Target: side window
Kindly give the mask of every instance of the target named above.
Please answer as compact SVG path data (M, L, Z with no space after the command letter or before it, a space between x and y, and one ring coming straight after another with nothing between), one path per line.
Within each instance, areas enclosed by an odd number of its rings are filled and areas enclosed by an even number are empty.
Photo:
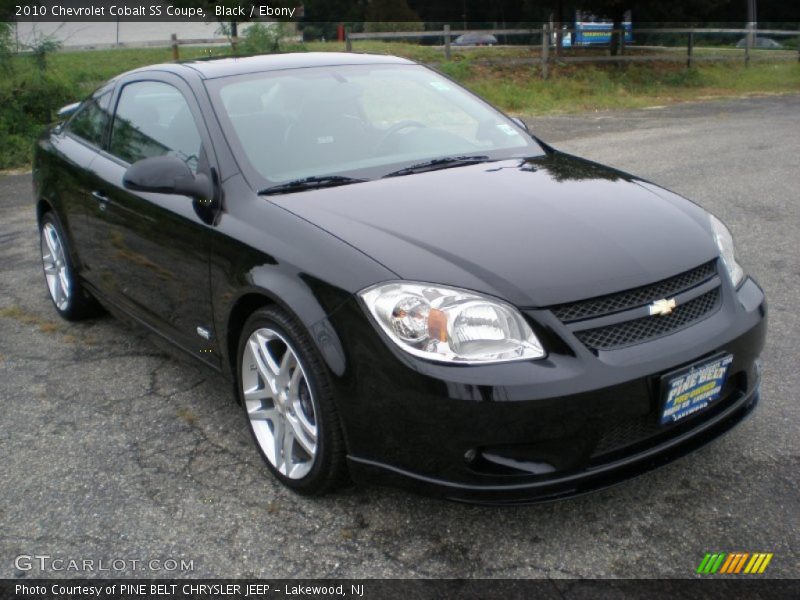
M96 94L84 102L69 122L67 126L68 131L90 143L101 148L103 141L103 137L110 119L109 106L111 95L110 90L100 94Z
M201 137L186 99L180 91L169 84L149 81L128 84L122 89L113 122L109 152L127 162L133 163L145 158L167 155L176 156L185 162L195 173L201 153Z

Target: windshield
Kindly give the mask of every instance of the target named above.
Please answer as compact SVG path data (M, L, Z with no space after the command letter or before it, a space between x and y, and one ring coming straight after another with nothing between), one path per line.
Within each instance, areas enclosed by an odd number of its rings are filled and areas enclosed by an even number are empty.
M430 159L478 155L487 160L542 155L542 149L522 128L487 104L445 78L426 68L416 65L358 65L295 69L227 77L209 81L207 85L229 141L239 161L266 187L299 179L334 175L365 179L377 178Z

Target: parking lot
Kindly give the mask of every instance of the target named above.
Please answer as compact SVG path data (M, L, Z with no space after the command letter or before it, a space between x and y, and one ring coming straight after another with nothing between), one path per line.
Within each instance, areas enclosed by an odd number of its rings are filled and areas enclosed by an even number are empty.
M0 176L0 551L0 577L72 576L321 577L691 577L705 552L774 552L767 577L799 577L800 381L800 96L774 96L698 103L626 112L528 118L532 131L557 148L626 170L686 195L723 219L734 232L741 261L766 290L770 310L761 404L752 417L719 441L654 473L598 493L554 503L508 508L466 506L377 487L352 488L318 500L295 496L274 481L255 450L228 383L200 366L171 358L152 339L109 317L73 325L59 320L52 307L42 278L29 174ZM17 568L15 556L36 554L67 559L126 560L121 570L89 573ZM191 569L153 572L129 561L191 560Z

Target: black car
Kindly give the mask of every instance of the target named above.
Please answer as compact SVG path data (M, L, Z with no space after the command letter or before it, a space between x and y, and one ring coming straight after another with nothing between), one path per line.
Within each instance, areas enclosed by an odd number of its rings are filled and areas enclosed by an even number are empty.
M759 396L759 360L767 325L764 293L736 262L731 235L721 221L682 197L624 173L556 151L530 134L523 125L428 68L397 57L308 53L164 64L129 72L108 82L39 140L35 153L34 186L45 278L56 309L66 319L88 318L102 307L139 323L233 380L258 447L276 477L296 492L323 493L350 479L402 483L454 499L487 502L521 502L569 495L611 484L670 461L729 430L752 410Z

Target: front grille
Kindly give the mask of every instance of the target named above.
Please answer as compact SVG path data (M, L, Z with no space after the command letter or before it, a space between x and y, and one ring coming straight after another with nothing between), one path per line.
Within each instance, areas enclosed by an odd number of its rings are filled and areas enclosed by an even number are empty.
M715 261L711 261L693 269L667 279L655 283L621 292L598 297L582 301L557 306L550 308L556 317L563 322L567 323L579 320L593 318L638 307L647 305L658 299L672 297L712 277L716 272Z
M714 417L742 397L747 392L747 380L743 371L729 376L724 384L719 398L706 409L674 424L661 426L653 413L618 418L608 425L602 428L602 433L592 453L592 458L595 459L639 444L656 443L664 437L678 435L693 428Z
M651 414L620 419L604 432L593 452L593 456L598 456L630 445L658 434L661 430Z
M618 348L638 343L673 332L708 316L720 306L720 288L716 288L675 308L668 316L650 316L608 326L574 332L577 338L585 345L591 349L604 350Z

